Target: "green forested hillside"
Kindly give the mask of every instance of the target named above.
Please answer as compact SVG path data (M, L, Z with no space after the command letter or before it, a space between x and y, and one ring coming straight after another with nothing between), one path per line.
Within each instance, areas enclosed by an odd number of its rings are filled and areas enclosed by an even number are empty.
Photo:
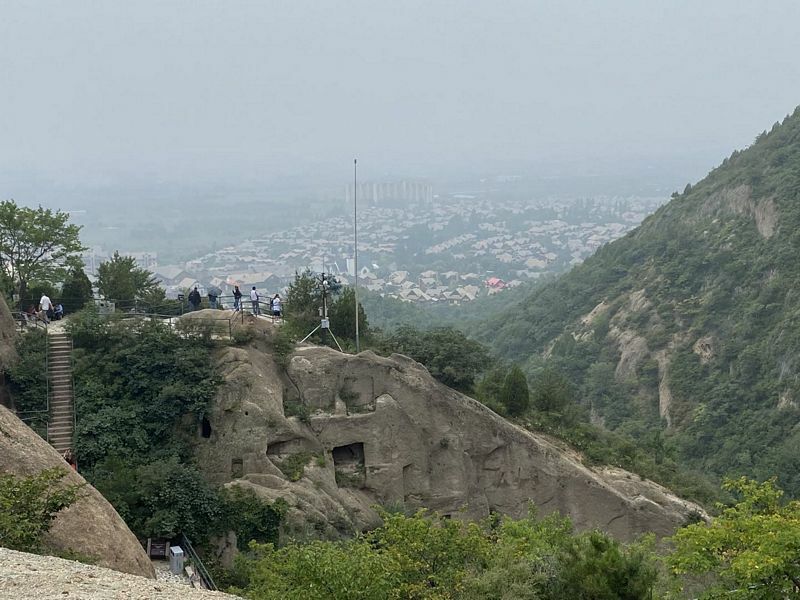
M694 187L689 186L627 236L600 249L594 257L554 282L536 289L524 300L483 325L478 335L506 359L523 360L532 376L546 363L561 370L576 386L595 420L641 438L663 428L668 446L679 459L715 475L742 474L763 478L776 474L790 494L800 496L800 206L800 108L742 152L735 152Z

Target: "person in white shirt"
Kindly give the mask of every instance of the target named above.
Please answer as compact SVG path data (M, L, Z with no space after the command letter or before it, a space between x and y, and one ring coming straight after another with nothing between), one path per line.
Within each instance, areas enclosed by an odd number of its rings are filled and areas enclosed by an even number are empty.
M254 315L258 315L260 313L259 308L259 296L255 286L253 286L250 292L250 297L252 305L252 311Z
M272 311L273 321L280 319L281 315L281 299L279 294L275 294L271 302L272 306L271 305Z
M52 317L52 309L53 307L51 299L45 294L43 294L40 300L39 307L40 311L42 311L45 323L49 323L49 322Z

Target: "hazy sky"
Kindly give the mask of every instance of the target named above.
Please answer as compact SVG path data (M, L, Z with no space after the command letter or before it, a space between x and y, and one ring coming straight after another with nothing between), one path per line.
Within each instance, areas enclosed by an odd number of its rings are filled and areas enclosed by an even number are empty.
M733 0L631 1L377 0L192 1L46 1L0 0L0 172L30 174L77 182L153 177L165 180L268 179L276 174L348 171L356 154L365 169L395 173L433 173L436 169L533 164L544 161L591 165L600 155L614 159L696 157L707 168L800 105L800 3L796 0L737 2Z

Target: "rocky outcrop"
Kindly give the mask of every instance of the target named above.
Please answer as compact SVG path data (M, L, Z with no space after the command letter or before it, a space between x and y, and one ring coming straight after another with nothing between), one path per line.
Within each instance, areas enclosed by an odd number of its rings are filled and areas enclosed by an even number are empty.
M16 332L16 328L12 315L6 302L1 293L0 296L0 373L4 373L17 359L17 353L15 348ZM7 389L5 385L0 385L0 406L14 407Z
M61 467L69 472L62 480L64 485L86 484L82 491L82 498L57 516L46 539L46 544L57 550L75 552L95 559L99 565L124 572L154 578L153 568L141 545L109 502L77 473L72 470L58 453L32 430L4 407L0 407L0 472L29 476L54 467Z
M187 585L158 581L121 573L107 569L52 557L23 553L0 548L0 598L19 600L60 600L73 598L83 600L135 599L140 600L162 600L187 599L192 600L235 599L236 597L224 593L193 589Z
M0 365L6 366L16 359L15 341L16 337L16 329L12 314L4 298L0 294Z
M290 504L289 520L298 535L346 533L375 525L380 521L371 507L376 504L410 510L425 507L453 517L481 518L493 511L519 517L534 503L542 514L557 511L570 516L578 529L600 528L626 541L646 531L669 536L693 512L703 513L699 507L678 498L660 486L623 471L590 468L580 463L579 456L546 438L513 425L479 403L436 382L421 365L404 356L380 357L368 351L354 356L315 346L299 346L283 373L268 354L255 348L224 348L218 358L226 382L199 436L198 455L213 480L247 485L267 499L283 498Z

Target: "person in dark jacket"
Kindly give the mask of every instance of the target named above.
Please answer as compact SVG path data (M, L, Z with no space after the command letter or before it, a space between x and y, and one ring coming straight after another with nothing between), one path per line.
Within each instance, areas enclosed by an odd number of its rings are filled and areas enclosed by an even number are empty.
M234 301L234 311L238 311L241 310L241 302L242 294L240 290L238 285L235 285L233 293Z
M201 302L201 296L199 292L197 287L195 286L188 296L188 301L190 305L192 311L198 310Z

